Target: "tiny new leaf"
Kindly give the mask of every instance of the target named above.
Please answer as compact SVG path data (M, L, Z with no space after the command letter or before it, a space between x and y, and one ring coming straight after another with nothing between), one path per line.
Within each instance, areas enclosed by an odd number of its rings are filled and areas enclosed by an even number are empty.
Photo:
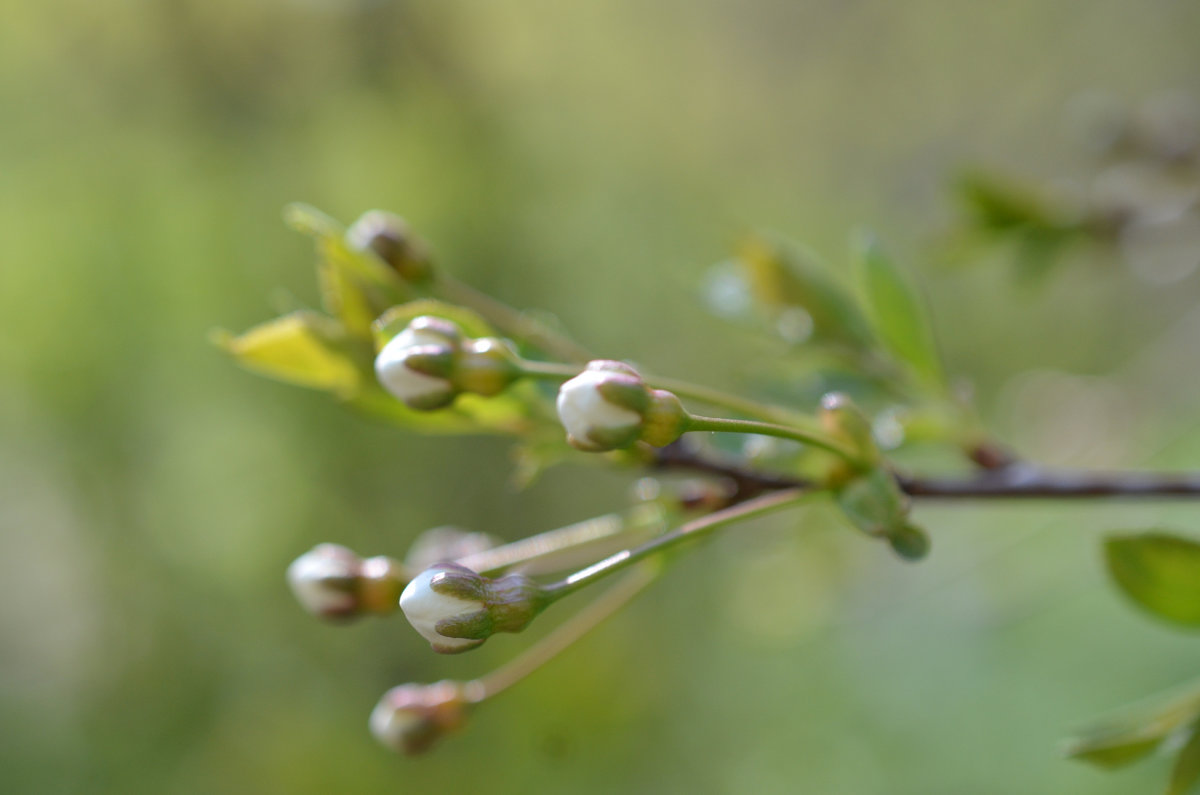
M738 259L752 294L759 305L777 314L790 309L801 309L811 317L814 339L840 344L857 351L871 350L876 344L868 322L861 312L854 298L817 260L811 252L778 243L762 237L753 237L745 243Z
M937 388L944 380L941 362L924 302L912 282L882 250L873 235L863 232L856 244L855 249L858 274L878 335L896 358L909 366L923 384Z
M1194 723L1200 714L1200 686L1194 683L1185 688L1175 690L1127 707L1114 715L1084 730L1068 741L1065 750L1066 755L1106 768L1121 767L1145 757L1161 746L1168 737Z
M1172 770L1167 795L1188 795L1196 792L1196 785L1200 778L1200 730L1193 724L1191 737L1179 752Z
M212 335L214 342L235 358L240 365L259 374L300 386L330 391L347 397L357 390L364 376L364 363L361 356L355 356L354 346L337 322L314 312L301 310L260 324L237 336L219 330Z

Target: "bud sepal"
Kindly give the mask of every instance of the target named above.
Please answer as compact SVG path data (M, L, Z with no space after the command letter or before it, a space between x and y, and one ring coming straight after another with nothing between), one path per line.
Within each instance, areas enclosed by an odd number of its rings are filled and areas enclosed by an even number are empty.
M383 343L374 363L378 380L387 391L413 409L429 411L447 407L463 392L489 397L497 395L522 376L521 359L506 341L490 337L466 338L458 325L444 318L432 316L417 316L402 331Z
M495 579L485 577L456 563L440 563L418 574L406 587L399 600L400 607L413 627L430 642L433 649L440 653L458 653L476 647L496 632L520 632L549 604L550 598L544 589L525 575L511 574Z
M465 688L461 683L446 680L432 684L409 684L397 686L386 692L370 715L369 724L371 732L381 744L399 753L414 755L426 752L439 738L464 726L471 702L466 698Z
M579 450L598 452L627 448L640 441L661 447L674 441L687 430L688 415L675 395L664 390L651 389L633 367L621 362L606 360L593 360L581 373L565 382L560 388L556 404L559 417L568 435L568 442Z

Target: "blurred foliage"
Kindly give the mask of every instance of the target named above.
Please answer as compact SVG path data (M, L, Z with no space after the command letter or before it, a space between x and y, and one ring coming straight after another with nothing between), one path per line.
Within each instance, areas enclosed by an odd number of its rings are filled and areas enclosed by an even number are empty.
M1172 283L1189 276L1200 266L1196 251L1200 244L1200 102L1191 94L1161 91L1134 109L1125 108L1116 97L1095 90L1074 96L1067 109L1081 150L1091 157L1090 169L1076 176L1054 175L1056 181L1039 186L998 174L974 171L960 178L958 195L966 213L966 224L956 233L955 257L967 260L978 257L978 244L1009 246L1016 274L1022 281L1037 282L1068 261L1070 252L1082 247L1090 258L1113 257L1149 282Z
M7 793L427 791L450 780L466 791L984 793L1149 791L1167 778L1164 762L1105 776L1046 751L1078 719L1193 675L1194 643L1127 611L1103 582L1094 528L1198 525L1186 505L927 507L918 517L940 540L927 565L905 568L839 532L827 509L746 528L688 557L646 600L482 713L473 729L419 762L392 758L367 737L364 717L381 692L399 682L470 674L509 655L503 642L448 665L398 623L319 628L292 603L282 579L288 561L317 542L335 538L363 552L399 554L421 529L450 522L512 538L603 512L623 498L624 478L560 468L525 493L506 490L507 444L493 438L415 438L331 409L326 398L246 377L206 343L211 327L248 328L265 316L317 307L307 244L278 225L279 208L300 198L347 219L372 206L403 212L462 277L520 306L549 306L598 351L718 385L745 375L800 403L840 385L781 362L786 340L760 342L709 319L692 304L706 267L751 226L778 227L839 263L846 230L866 221L915 269L939 230L959 226L946 189L966 165L1021 175L1017 183L1094 179L1099 165L1055 125L1082 89L1101 88L1132 108L1170 87L1196 97L1198 9L1166 0L948 7L943 3L547 3L166 0L156 3L16 2L0 27L0 234L6 258L0 274L0 608L0 789ZM1134 227L1117 247L1128 269L1082 244L1036 293L1013 291L1007 271L987 266L951 270L925 282L949 372L972 380L987 423L1026 455L1057 465L1194 467L1200 451L1195 260L1193 211L1162 227ZM1003 258L988 244L970 257L983 265ZM1168 210L1187 200L1185 189L1161 200Z
M1162 532L1155 532L1128 536L1119 536L1108 539L1105 546L1107 564L1114 581L1137 604L1157 617L1189 627L1200 625L1200 543Z

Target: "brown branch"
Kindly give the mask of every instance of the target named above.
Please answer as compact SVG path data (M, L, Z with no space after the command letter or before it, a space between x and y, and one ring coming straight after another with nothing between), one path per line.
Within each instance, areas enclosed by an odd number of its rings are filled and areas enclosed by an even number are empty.
M1015 463L1001 468L983 470L970 476L954 477L927 477L898 475L897 479L903 490L912 497L924 499L1046 499L1145 498L1200 498L1200 473L1108 472L1048 469L1025 463ZM681 441L656 451L655 469L688 471L722 478L731 484L729 504L740 502L765 492L812 485L804 479L755 470L737 461L719 458Z
M949 478L898 477L901 487L913 497L948 499L977 498L1033 499L1139 498L1200 498L1200 473L1164 473L1131 471L1109 472L1046 469L1028 464L1019 464L1000 470L984 472L974 477L957 479Z

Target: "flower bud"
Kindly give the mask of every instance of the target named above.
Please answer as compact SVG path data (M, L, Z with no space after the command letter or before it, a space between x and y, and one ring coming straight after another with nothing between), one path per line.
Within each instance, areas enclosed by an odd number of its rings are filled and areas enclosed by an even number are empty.
M418 574L400 594L399 605L412 626L431 643L434 650L440 653L457 653L476 647L496 632L518 632L524 629L549 602L547 594L536 582L522 575L512 574L495 579L486 578L456 563L440 563Z
M398 562L382 556L364 560L348 548L334 544L321 544L294 561L287 570L287 579L298 601L311 614L332 621L350 620L367 613L388 614L396 608L398 595L408 580L403 567Z
M595 452L626 448L641 440L660 448L674 441L686 430L687 414L677 397L668 391L650 389L634 368L618 361L596 360L589 363L583 372L563 384L557 397L557 408L560 419L568 434L568 442L580 450Z
M873 436L872 426L869 420L847 395L838 391L823 395L819 417L821 423L826 432L849 446L864 464L874 464L880 460L880 454Z
M457 387L464 392L490 397L497 395L523 374L519 357L507 341L496 338L489 337L470 340L464 344L454 374L454 381Z
M906 560L913 561L921 560L928 555L931 545L929 537L925 531L913 524L905 524L888 537L888 541L897 555Z
M395 214L373 209L361 216L346 232L346 241L349 246L360 251L371 251L400 275L406 282L419 283L426 281L432 276L433 270L427 247L424 242L412 235L406 222Z
M431 685L408 684L394 687L384 695L372 712L369 721L370 730L379 742L395 751L409 755L419 754L427 750L444 735L461 727L465 720L469 702L465 699L463 688L458 682L443 681Z
M408 327L385 344L375 360L375 371L380 384L389 392L411 408L419 410L431 410L448 406L458 393L447 376L455 353L460 344L460 334L453 324L435 317L420 317L413 320Z
M494 338L464 339L455 323L437 317L422 316L416 318L400 333L385 344L376 359L375 366L378 379L389 392L413 409L432 410L449 406L459 394L465 392L490 397L496 395L522 375L520 359L508 342Z
M499 540L485 533L472 532L454 527L446 526L431 529L419 535L410 547L405 559L405 565L408 570L418 572L444 561L454 561L484 552L499 545Z

